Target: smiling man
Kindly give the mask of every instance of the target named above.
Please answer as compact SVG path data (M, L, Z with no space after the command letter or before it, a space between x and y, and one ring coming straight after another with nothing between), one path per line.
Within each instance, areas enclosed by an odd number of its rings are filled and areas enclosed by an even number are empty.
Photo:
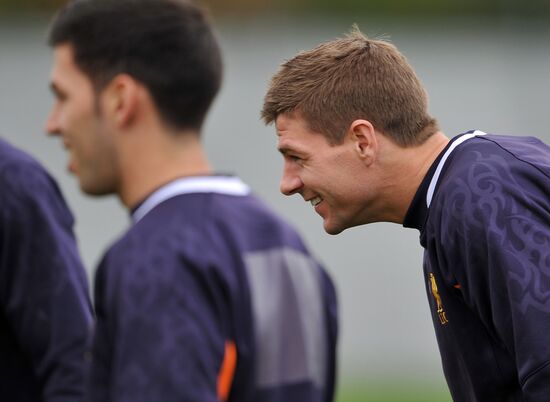
M50 134L61 138L69 156L68 169L76 176L83 191L91 195L116 194L131 214L132 224L128 231L108 250L98 268L95 283L95 304L97 317L88 400L96 402L258 402L331 402L334 394L337 323L336 300L332 280L311 255L295 230L266 207L237 176L215 175L201 144L201 127L221 83L221 56L213 31L203 11L189 2L172 0L76 0L61 10L53 22L49 40L55 51L50 84L56 99L45 127Z
M356 28L345 38L324 43L285 62L273 77L265 98L262 114L265 123L275 123L278 137L278 148L285 160L280 189L286 195L298 194L311 204L321 217L326 233L337 234L348 228L374 222L394 222L420 231L420 242L424 249L424 277L445 374L453 399L465 402L548 401L550 393L550 345L547 334L550 329L550 162L550 148L536 138L493 135L476 130L448 139L428 113L426 92L405 57L389 42L368 39Z
M285 160L284 171L280 187L285 195L299 194L314 207L316 212L323 218L324 228L329 234L337 234L347 228L376 221L401 222L408 207L410 199L416 189L415 181L421 180L421 174L429 166L429 162L444 147L448 140L441 132L434 133L421 147L400 149L401 153L395 152L399 147L396 143L383 136L376 135L376 130L371 122L363 119L357 119L350 125L350 135L342 138L342 144L331 144L332 140L311 130L303 117L303 113L298 109L277 116L278 148ZM410 172L412 177L402 174L409 160L415 155L423 164ZM380 158L381 150L384 157Z

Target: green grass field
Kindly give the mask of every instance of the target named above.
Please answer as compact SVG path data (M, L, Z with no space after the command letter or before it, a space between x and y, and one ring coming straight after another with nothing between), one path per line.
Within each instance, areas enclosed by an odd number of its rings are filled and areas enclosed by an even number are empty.
M449 392L445 386L431 385L426 385L415 383L397 381L396 383L357 384L349 385L351 384L342 385L337 393L336 402L452 402Z

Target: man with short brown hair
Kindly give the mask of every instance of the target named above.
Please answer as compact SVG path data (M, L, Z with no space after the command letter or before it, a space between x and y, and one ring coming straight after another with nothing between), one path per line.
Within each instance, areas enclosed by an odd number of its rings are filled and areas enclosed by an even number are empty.
M300 54L283 64L272 80L266 95L262 115L266 123L275 122L278 136L278 148L285 160L280 188L285 195L300 194L322 218L325 232L337 234L350 227L381 221L397 223L420 231L420 242L424 249L424 271L426 287L446 377L454 401L548 401L550 393L550 345L547 335L550 323L550 147L535 138L494 135L475 130L448 139L427 111L427 96L414 71L402 54L388 42L368 39L355 28L348 37L327 42Z

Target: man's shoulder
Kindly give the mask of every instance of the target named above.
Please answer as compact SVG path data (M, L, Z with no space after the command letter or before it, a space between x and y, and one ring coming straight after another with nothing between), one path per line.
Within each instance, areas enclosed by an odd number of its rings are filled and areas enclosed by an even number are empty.
M235 255L244 255L255 251L279 248L290 248L305 254L309 255L304 242L296 230L262 201L251 195L235 197L216 194L192 194L178 196L158 205L139 221L135 223L117 240L111 245L104 258L104 265L126 267L152 263L163 266L167 269L180 263L191 264L198 268L203 267L227 266Z
M202 255L208 255L208 246L203 226L209 223L205 222L202 226L190 219L185 218L194 217L201 212L192 208L185 208L179 211L175 210L173 203L166 203L158 206L149 214L139 221L134 223L117 239L111 244L104 256L101 265L108 266L110 270L132 270L138 267L152 264L158 267L167 267L177 264L178 259L182 258L189 263L195 260Z
M550 177L550 148L537 138L488 134L466 141L460 145L449 160L449 165L445 168L430 210L431 227L455 233L462 231L470 237L476 230L483 234L489 229L496 231L506 227L512 216L521 216L526 219L533 215L535 209L541 214L546 214L546 201L549 195Z
M270 243L279 244L286 242L286 245L302 243L300 237L292 225L263 200L254 194L236 195L214 193L199 193L179 195L159 205L133 227L128 235L136 241L168 236L184 239L196 249L205 244L215 244L221 248L225 247L220 243L239 245L245 248L268 248Z
M499 183L499 187L515 185L516 178L520 176L531 177L539 175L550 179L550 147L539 139L534 137L487 134L462 142L450 156L442 175L442 182L452 185L446 187L442 185L441 191L447 190L453 192L457 187L477 188L477 184Z
M35 187L48 186L49 188L54 181L45 169L33 156L1 139L0 140L0 183L5 190L6 188L23 191L34 195L39 190Z
M27 153L0 139L0 186L2 190L0 194L0 206L5 210L17 211L30 208L34 211L54 208L58 213L62 211L63 215L69 215L65 202L57 183L42 165L33 157Z
M483 138L486 142L490 142L507 154L514 160L518 162L518 166L528 169L534 168L546 176L550 177L550 146L538 138L530 136L514 136L489 134Z
M490 156L497 157L499 156L522 163L527 163L538 166L542 166L546 169L550 167L550 146L540 139L532 136L522 136L506 135L487 133L463 142L457 149L458 152L453 152L453 159L459 160L466 160L470 163L469 157L472 152L485 157L483 161L490 161Z
M241 236L251 249L268 249L274 247L280 247L295 248L307 254L303 238L290 220L280 213L258 196L252 194L233 201L235 203L224 204L224 200L219 199L219 204L215 207L219 212L215 220L220 223L236 236Z

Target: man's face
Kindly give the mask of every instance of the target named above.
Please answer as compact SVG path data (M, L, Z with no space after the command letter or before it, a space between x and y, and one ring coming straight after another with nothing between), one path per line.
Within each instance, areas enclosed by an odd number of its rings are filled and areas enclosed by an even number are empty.
M358 156L351 139L346 138L342 144L331 145L322 134L316 133L310 130L306 122L298 115L279 115L276 120L276 125L278 137L278 148L284 158L284 168L280 186L281 192L286 195L299 194L314 207L315 211L323 218L323 225L326 232L330 234L337 234L348 228L366 223L365 211L370 199L367 183L361 177L365 177L365 166Z
M46 123L46 130L49 134L60 136L69 155L68 170L78 177L81 189L86 193L94 195L101 195L116 192L118 182L116 166L116 155L112 137L104 118L101 114L101 97L96 95L91 81L77 66L74 61L72 45L62 44L55 47L53 65L51 73L51 88L55 97L55 101Z

